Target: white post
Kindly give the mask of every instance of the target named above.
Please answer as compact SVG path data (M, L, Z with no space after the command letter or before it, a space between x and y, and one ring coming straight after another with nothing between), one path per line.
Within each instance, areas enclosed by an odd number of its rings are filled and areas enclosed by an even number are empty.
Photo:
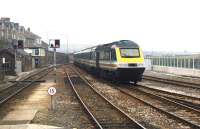
M179 63L178 56L176 57L177 61L177 69L179 67Z
M17 58L16 60L17 56L17 49L14 49L15 53L14 57L15 55L15 71L17 74Z
M174 66L172 67L175 67L176 61L175 54L173 60L174 58Z
M194 71L194 56L192 57L193 61L193 67L192 65Z
M188 57L188 68L190 69L191 68L190 63L190 57Z
M184 68L186 68L186 57L184 55Z
M56 82L56 48L54 48L54 67L55 79L55 84Z

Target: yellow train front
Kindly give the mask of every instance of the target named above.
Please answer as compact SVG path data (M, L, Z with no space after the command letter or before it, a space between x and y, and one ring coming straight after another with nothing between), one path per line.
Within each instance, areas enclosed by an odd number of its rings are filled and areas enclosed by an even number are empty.
M119 81L132 81L136 84L139 81L141 81L143 73L145 69L144 64L144 60L142 51L138 44L134 43L133 41L127 40L122 40L118 41L89 48L83 50L74 54L74 63L79 66L87 70L104 78L106 78Z

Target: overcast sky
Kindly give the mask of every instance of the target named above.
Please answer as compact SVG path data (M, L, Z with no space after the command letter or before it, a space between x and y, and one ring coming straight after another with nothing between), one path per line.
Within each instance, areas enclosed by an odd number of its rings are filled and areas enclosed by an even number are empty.
M31 31L41 36L44 41L53 38L61 38L62 47L66 52L67 40L68 42L70 51L77 50L91 46L123 39L128 39L136 42L146 51L187 51L200 52L200 0L0 0L1 7L0 8L0 17L10 17L11 21L18 22L26 27L30 27Z

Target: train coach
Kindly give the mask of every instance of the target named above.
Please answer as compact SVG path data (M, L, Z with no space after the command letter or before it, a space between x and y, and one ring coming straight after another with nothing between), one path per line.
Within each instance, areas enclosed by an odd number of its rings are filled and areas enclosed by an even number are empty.
M143 54L141 49L138 44L132 41L128 40L122 40L118 41L89 48L83 50L78 52L74 53L74 63L79 66L86 70L98 75L101 77L119 81L126 82L132 81L136 84L138 83L137 82L142 80L142 76L145 69L144 62Z

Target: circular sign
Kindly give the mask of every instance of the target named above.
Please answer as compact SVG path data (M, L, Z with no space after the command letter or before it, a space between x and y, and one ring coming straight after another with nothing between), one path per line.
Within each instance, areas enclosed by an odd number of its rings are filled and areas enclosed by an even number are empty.
M48 94L50 95L54 95L56 92L56 88L52 87L51 86L48 90Z

